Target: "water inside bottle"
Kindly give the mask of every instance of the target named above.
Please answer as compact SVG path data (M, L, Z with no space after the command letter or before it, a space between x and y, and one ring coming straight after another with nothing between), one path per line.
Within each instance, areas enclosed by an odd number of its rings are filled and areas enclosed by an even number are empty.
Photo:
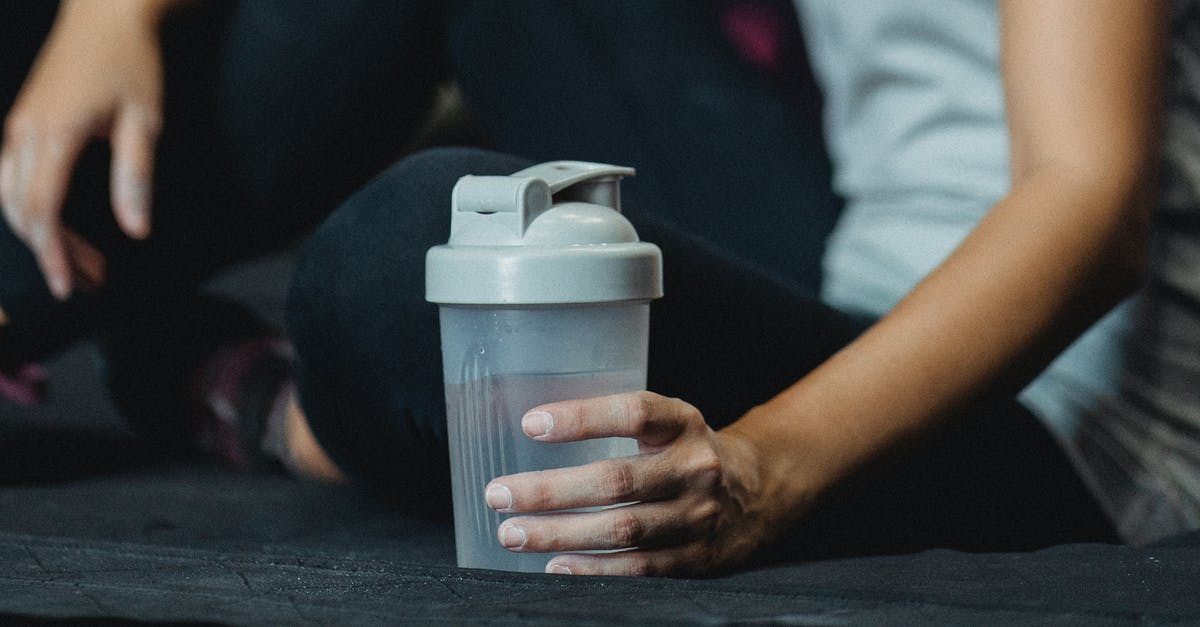
M645 389L645 372L640 370L627 370L564 374L487 375L446 387L457 559L459 566L533 572L542 572L551 555L513 553L501 547L496 538L498 525L507 517L488 508L484 499L484 487L495 477L521 472L574 466L602 459L637 454L637 440L626 438L607 438L571 443L548 443L532 440L523 434L520 424L523 413L536 406L554 401L592 397Z

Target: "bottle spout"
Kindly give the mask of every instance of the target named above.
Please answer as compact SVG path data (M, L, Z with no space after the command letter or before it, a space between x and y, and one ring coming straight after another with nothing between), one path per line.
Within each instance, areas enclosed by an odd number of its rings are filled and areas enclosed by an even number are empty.
M582 202L609 207L619 212L621 208L620 180L626 176L633 176L635 172L634 168L578 161L554 161L535 165L515 173L511 176L526 178L536 178L545 181L549 187L555 202Z
M620 302L656 299L662 295L661 251L652 244L640 241L633 225L620 212L619 180L634 173L633 168L574 161L555 161L534 166L507 176L463 176L454 187L451 201L451 231L448 243L430 248L426 258L426 299L443 304L531 305Z
M620 178L635 174L634 168L577 161L555 161L536 165L507 176L463 176L452 191L452 241L471 244L518 245L533 221L556 204L568 202L582 202L621 211Z

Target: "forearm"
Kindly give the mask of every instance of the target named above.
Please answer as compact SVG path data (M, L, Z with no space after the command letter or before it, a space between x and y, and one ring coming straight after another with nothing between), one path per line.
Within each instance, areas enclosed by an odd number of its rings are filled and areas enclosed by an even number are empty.
M1011 0L1001 5L1003 74L1012 151L1012 188L954 252L880 322L808 376L730 427L727 433L757 449L766 493L783 507L821 491L874 456L983 396L1014 394L1068 344L1123 297L1139 279L1146 241L1156 162L1165 6L1159 3L1065 0L1050 4Z
M131 20L137 24L156 28L170 12L187 4L191 4L195 0L67 0L61 5L56 26L85 27L97 15L119 16L125 20Z
M764 489L781 491L779 503L825 488L881 452L981 396L1014 393L1073 338L1115 304L1136 282L1145 229L1145 184L1119 191L1074 181L1061 172L1045 172L1022 181L979 225L956 252L875 326L811 374L731 427L730 432L751 442L773 466ZM816 482L815 486L794 479L800 476Z

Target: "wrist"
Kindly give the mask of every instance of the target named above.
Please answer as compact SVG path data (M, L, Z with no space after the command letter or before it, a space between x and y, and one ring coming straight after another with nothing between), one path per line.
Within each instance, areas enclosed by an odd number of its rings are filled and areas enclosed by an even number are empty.
M814 373L765 403L754 408L722 432L745 443L752 450L761 470L762 491L766 497L788 507L804 510L807 504L835 486L904 436L904 429L870 407L862 407L860 396L837 384L836 378Z
M743 472L743 480L762 506L765 516L785 524L796 521L808 511L815 500L840 478L842 472L835 455L831 455L827 449L831 439L824 435L816 422L775 402L770 402L750 410L744 417L719 432L729 447L739 452L742 459L748 459L750 471Z

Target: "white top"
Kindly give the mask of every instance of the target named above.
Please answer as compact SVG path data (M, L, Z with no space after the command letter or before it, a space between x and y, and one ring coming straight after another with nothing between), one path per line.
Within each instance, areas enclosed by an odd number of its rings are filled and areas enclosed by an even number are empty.
M883 315L953 250L1009 187L1009 149L999 62L999 20L994 0L796 0L812 64L825 98L825 132L835 171L835 188L846 200L846 208L827 245L823 299L841 309ZM1059 438L1114 519L1119 520L1129 487L1144 483L1133 470L1118 471L1116 481L1095 482L1096 467L1081 451L1095 444L1084 426L1104 399L1116 398L1137 305L1138 297L1119 306L1054 361L1021 395L1021 399ZM1146 540L1145 533L1130 533L1131 525L1119 525L1129 540ZM1152 535L1164 535L1181 527L1169 524ZM1145 420L1127 413L1120 421Z

